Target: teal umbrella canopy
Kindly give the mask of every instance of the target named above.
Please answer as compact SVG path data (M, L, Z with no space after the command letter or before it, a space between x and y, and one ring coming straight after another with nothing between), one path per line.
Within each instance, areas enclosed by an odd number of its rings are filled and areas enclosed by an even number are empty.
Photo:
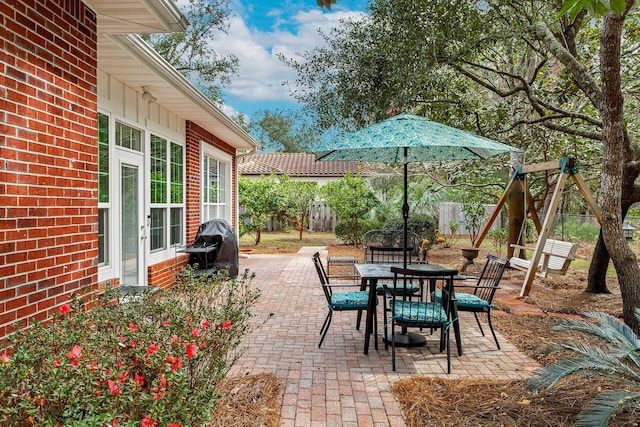
M399 164L405 162L404 151L407 147L407 162L485 159L505 152L518 152L522 150L468 132L430 121L424 117L408 114L400 114L355 132L343 136L314 150L317 160L357 160L371 162L394 163Z

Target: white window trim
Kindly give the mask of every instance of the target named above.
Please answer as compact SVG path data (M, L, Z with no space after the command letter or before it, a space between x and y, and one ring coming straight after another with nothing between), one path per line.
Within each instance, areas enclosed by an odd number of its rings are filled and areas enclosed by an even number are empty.
M235 203L232 191L232 182L236 182L233 178L233 156L217 148L212 146L206 142L201 140L200 143L200 154L199 158L200 166L200 175L199 179L200 183L199 200L200 198L199 223L203 223L203 213L205 208L204 203L204 193L203 189L204 181L204 170L202 169L204 157L205 155L213 158L227 165L226 170L227 175L226 177L225 192L227 196L227 205L226 214L224 219L230 224L232 224L232 219L231 214L233 210L233 203Z
M145 249L148 261L147 266L153 265L176 257L177 251L184 247L186 236L186 211L187 207L186 198L186 185L187 181L186 160L186 136L168 130L148 120L145 138L145 149L148 154L145 158L145 168L147 176L151 177L151 147L151 134L164 139L168 142L168 150L172 142L182 147L183 181L183 204L172 204L169 199L166 204L169 208L167 211L166 226L167 227L166 234L167 248L151 252L150 243L150 238L147 238ZM183 225L182 236L183 245L176 245L172 246L170 242L170 207L182 207L182 221ZM152 206L151 205L150 181L145 183L145 216L149 219ZM147 236L150 236L150 220L147 220L146 228L147 230ZM168 171L168 183L170 178L170 171ZM170 169L170 159L167 166Z

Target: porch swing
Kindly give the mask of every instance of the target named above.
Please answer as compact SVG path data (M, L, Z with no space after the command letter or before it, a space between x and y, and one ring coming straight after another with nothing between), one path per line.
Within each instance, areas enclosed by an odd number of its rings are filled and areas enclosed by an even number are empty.
M534 223L538 236L535 247L531 248L517 244L510 245L514 248L514 255L509 261L511 267L527 272L520 293L520 298L528 295L535 275L545 277L549 274L566 274L567 270L577 251L577 244L570 242L549 238L567 178L571 177L599 223L601 223L600 209L583 179L578 173L574 158L563 158L559 160L529 165L522 165L517 168L498 204L477 238L474 247L479 247L482 241L500 212L512 190L516 187L517 180L524 182L524 192L526 200L526 208ZM556 169L560 172L544 223L540 223L526 179L526 173L554 170ZM530 260L524 257L524 250L532 250ZM522 226L518 243L522 242L521 238L526 222L526 218Z

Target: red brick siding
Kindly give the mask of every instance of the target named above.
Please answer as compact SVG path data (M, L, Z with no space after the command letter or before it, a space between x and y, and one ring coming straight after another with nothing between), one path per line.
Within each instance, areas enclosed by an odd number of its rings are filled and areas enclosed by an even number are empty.
M231 210L232 225L235 229L236 174L237 166L235 149L220 139L216 137L193 122L187 121L186 126L186 242L192 242L195 238L198 228L201 222L200 211L201 189L201 179L202 173L201 169L200 146L200 142L202 141L232 156L231 186L232 192L230 203L232 203Z
M97 284L97 49L96 16L81 0L13 0L0 2L0 49L3 53L0 65L0 339L12 330L15 321L27 326L33 319L44 320L79 287Z
M176 277L176 273L187 264L188 258L188 254L179 254L175 259L167 260L153 265L148 268L148 285L159 287L162 289L166 289L170 287L175 283Z

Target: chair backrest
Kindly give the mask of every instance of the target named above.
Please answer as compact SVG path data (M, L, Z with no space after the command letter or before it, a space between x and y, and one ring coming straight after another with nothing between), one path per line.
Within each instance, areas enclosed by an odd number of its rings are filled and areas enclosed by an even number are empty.
M319 251L313 254L312 258L323 290L328 302L331 303L331 297L332 291L329 284L329 280L323 265L321 261Z
M392 289L393 297L390 302L391 307L391 311L395 313L394 308L395 304L402 303L403 308L402 310L401 319L396 319L399 323L431 324L435 327L438 323L442 325L447 323L452 309L452 303L447 291L447 281L443 286L443 297L441 303L424 303L420 302L418 296L412 293L408 288L412 281L421 280L434 280L433 274L418 269L398 267L391 267L391 270L394 275L394 284ZM446 317L439 314L443 309Z
M546 267L548 270L566 272L569 265L574 258L578 247L578 245L574 243L560 240L548 239L545 243L543 250L543 253L550 254ZM540 258L542 263L544 258Z
M367 232L364 236L364 259L366 263L399 263L403 261L403 230L374 229ZM418 259L420 243L418 235L414 232L408 230L407 235L407 260Z
M476 284L478 286L473 293L490 304L505 270L508 264L507 260L488 254L485 264Z

